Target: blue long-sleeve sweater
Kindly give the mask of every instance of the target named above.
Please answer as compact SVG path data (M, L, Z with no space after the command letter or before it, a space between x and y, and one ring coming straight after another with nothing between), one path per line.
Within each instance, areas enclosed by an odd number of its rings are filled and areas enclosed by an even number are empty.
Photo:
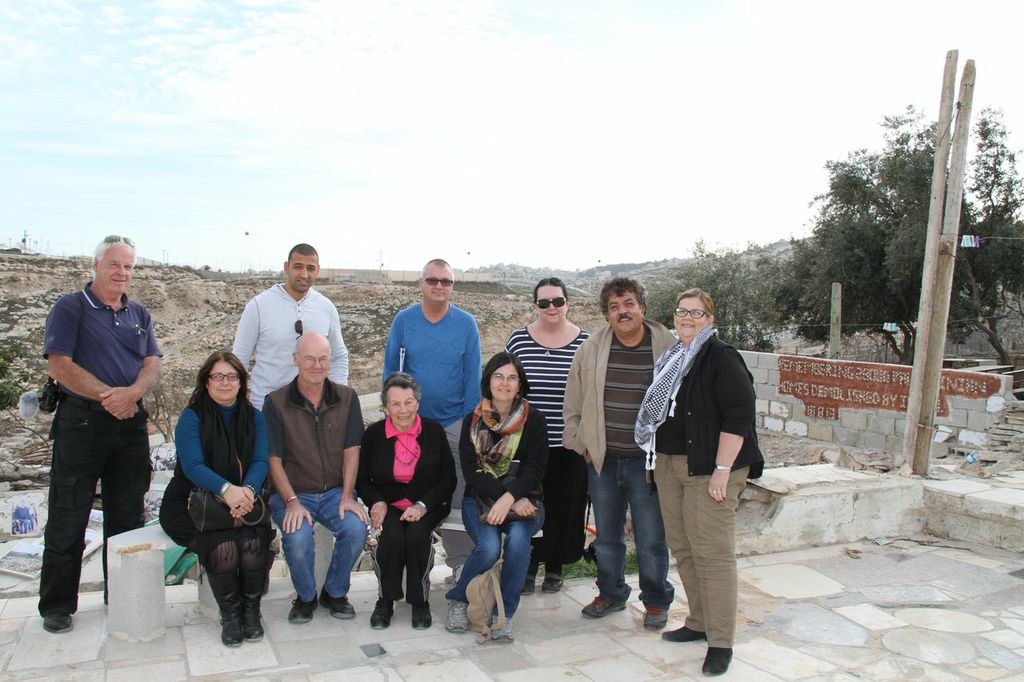
M175 432L175 442L178 459L187 478L198 486L217 493L226 480L207 466L204 461L200 435L200 422L198 414L190 408L186 408L179 417ZM252 485L257 492L261 490L269 469L269 445L265 423L262 414L257 410L255 414L255 438L249 467L241 485ZM218 405L228 429L232 427L237 404L229 407Z

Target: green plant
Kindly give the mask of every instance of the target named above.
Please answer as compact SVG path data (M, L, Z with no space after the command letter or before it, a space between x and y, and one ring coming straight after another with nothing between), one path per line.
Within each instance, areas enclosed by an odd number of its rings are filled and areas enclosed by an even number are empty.
M0 408L16 407L20 395L25 389L29 382L29 378L24 370L17 371L14 366L17 359L26 356L28 351L24 344L16 340L9 339L0 342Z

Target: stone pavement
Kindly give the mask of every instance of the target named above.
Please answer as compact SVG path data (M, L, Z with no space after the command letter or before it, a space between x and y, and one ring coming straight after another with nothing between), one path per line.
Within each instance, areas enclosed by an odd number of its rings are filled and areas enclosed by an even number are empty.
M409 606L399 605L389 630L372 630L367 623L377 594L373 574L357 573L350 595L359 615L355 621L333 620L320 608L309 625L289 625L286 620L291 596L288 578L274 580L263 610L267 636L263 641L228 650L219 643L219 624L198 612L195 584L167 588L167 634L151 643L127 643L107 636L101 593L84 593L73 633L55 636L43 632L34 597L0 600L0 679L94 680L376 680L589 680L702 679L700 668L705 649L701 643L672 644L643 629L636 591L628 609L598 621L582 619L578 611L596 594L591 579L571 580L561 594L525 596L514 622L516 643L477 645L472 634L455 635L445 632L443 586L437 585L432 594L435 625L426 631L411 630ZM724 680L1024 680L1024 554L923 536L881 544L862 542L740 558L740 615L734 662ZM685 614L685 595L679 590L668 627L679 627ZM386 653L371 656L378 643Z

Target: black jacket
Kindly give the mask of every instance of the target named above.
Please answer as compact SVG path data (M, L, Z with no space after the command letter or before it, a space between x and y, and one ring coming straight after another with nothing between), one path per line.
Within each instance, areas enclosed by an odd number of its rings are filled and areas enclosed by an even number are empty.
M464 418L460 441L460 459L466 485L465 496L471 496L475 493L494 502L506 492L511 493L516 500L541 490L543 478L547 468L548 450L546 419L542 413L531 405L530 410L523 428L523 433L517 451L513 456L513 461L519 462L516 475L507 475L499 479L485 472L478 470L475 451L470 435L472 413Z
M397 482L394 477L394 453L396 438L386 438L384 419L368 427L363 436L360 453L360 462L356 487L357 494L368 507L379 501L390 503L406 498L415 503L421 500L431 512L440 508L449 509L457 481L454 461L444 428L438 422L421 416L422 426L418 440L421 451L412 479L407 483Z
M710 475L714 471L720 432L744 436L744 441L733 466L733 470L750 465L749 478L759 478L763 471L764 458L758 446L755 423L755 396L753 378L737 350L717 337L710 339L700 352L679 390L676 410L685 410L688 468L690 476Z

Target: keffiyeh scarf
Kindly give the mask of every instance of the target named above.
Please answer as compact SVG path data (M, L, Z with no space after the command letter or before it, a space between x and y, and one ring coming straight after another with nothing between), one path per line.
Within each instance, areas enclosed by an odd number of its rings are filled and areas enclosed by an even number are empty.
M653 380L644 397L636 419L634 437L636 444L646 453L645 467L649 472L654 470L656 460L655 445L655 435L658 428L675 410L675 398L684 377L688 374L701 350L710 339L718 334L717 328L711 323L702 329L687 347L678 342L663 353L655 363Z

